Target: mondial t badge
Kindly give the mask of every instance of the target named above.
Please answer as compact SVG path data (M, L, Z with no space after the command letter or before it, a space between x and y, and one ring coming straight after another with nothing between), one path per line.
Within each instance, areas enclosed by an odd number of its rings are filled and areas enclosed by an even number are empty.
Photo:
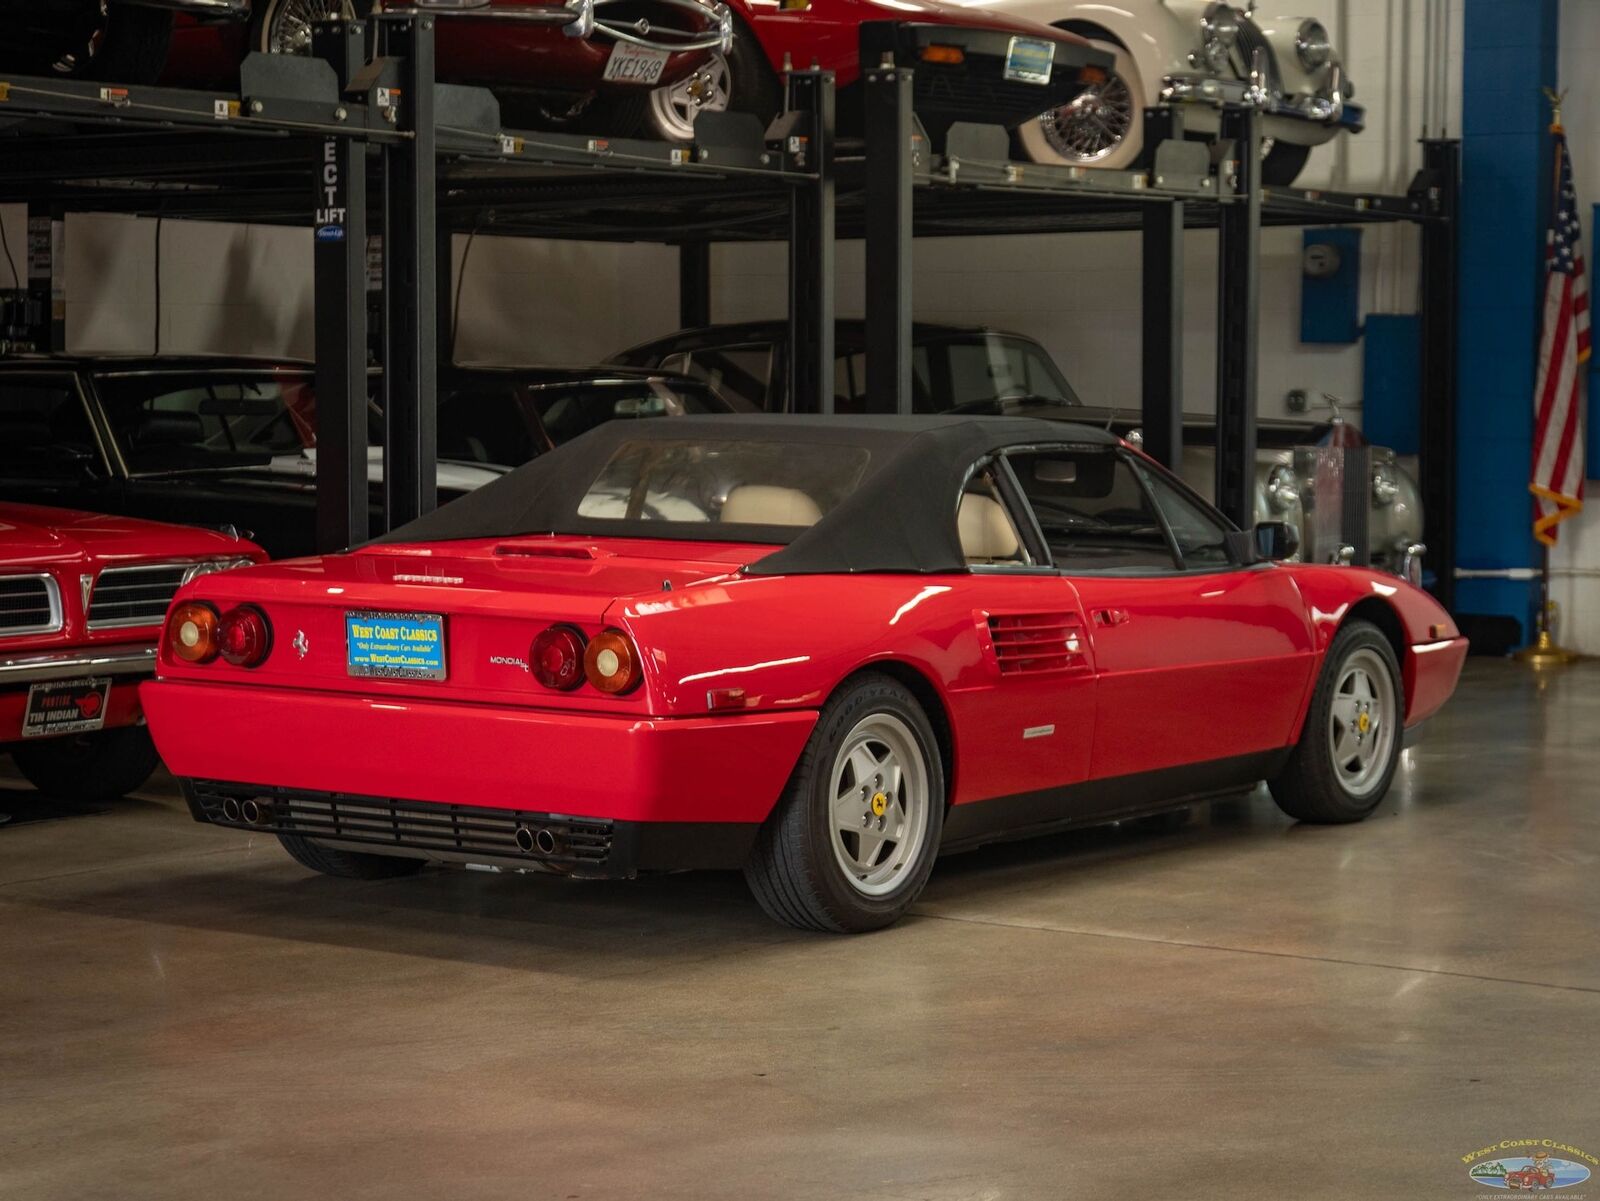
M309 648L309 643L306 635L303 630L298 630L291 644L300 659L304 658L308 652Z

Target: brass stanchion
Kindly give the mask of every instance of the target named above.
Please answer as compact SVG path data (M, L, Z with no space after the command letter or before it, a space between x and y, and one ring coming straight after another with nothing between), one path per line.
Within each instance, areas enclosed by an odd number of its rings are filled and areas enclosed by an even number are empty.
M1580 656L1559 646L1554 640L1551 631L1552 617L1557 611L1557 604L1549 596L1549 547L1541 547L1542 555L1540 603L1537 634L1534 643L1514 653L1512 657L1515 661L1540 669L1562 666L1575 662Z

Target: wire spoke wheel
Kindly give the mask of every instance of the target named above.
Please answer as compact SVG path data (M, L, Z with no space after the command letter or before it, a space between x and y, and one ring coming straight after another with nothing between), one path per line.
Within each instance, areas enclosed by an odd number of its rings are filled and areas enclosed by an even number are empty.
M265 24L262 48L269 53L303 55L310 54L314 27L317 22L340 17L355 17L348 0L279 0L272 10Z
M727 57L717 52L689 76L671 85L655 89L650 95L650 118L657 131L666 140L687 141L692 139L696 119L701 112L723 112L729 109L732 99L732 80Z
M930 778L915 735L903 721L889 713L876 713L863 718L845 738L833 763L832 780L831 840L836 860L852 888L866 896L883 896L894 891L905 877L905 868L917 860L927 835L930 799Z
M1038 119L1048 145L1064 158L1083 164L1096 163L1113 154L1129 135L1133 124L1135 100L1127 83L1121 75L1113 73L1104 82L1088 88L1067 104L1041 114Z
M1382 658L1368 647L1356 649L1341 666L1329 709L1327 741L1330 756L1343 788L1353 797L1367 797L1384 778L1397 732L1398 707L1391 673Z

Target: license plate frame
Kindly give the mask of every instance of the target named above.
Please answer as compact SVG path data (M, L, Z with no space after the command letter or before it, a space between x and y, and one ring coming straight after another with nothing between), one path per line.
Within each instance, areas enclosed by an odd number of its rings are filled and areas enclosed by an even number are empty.
M104 728L113 682L112 677L85 677L68 680L41 682L29 686L20 735L25 739L99 731Z
M614 45L603 71L603 81L635 86L658 87L671 52L666 50L638 46L631 43L618 41Z
M361 610L345 612L346 666L349 677L372 679L443 681L448 677L448 666L445 617L441 614L429 613ZM437 636L432 640L406 636L405 630L431 629Z
M1007 52L1004 69L1004 79L1038 85L1049 85L1052 77L1056 44L1048 40L1018 36L1011 37Z

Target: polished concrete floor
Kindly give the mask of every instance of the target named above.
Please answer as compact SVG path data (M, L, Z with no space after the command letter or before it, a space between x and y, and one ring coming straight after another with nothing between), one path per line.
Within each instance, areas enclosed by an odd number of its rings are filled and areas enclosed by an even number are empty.
M802 935L768 923L734 876L699 875L611 885L436 870L408 881L354 884L307 875L276 844L191 824L165 777L137 798L96 812L0 827L0 1198L874 1198L1461 1198L1496 1193L1469 1182L1462 1157L1503 1139L1548 1138L1600 1154L1600 665L1539 679L1509 664L1472 662L1460 694L1404 765L1394 793L1370 822L1350 828L1295 827L1262 795L1207 807L1181 829L1108 828L985 850L942 863L912 917L893 930L861 939ZM0 779L0 810L35 818L42 803L11 775Z

